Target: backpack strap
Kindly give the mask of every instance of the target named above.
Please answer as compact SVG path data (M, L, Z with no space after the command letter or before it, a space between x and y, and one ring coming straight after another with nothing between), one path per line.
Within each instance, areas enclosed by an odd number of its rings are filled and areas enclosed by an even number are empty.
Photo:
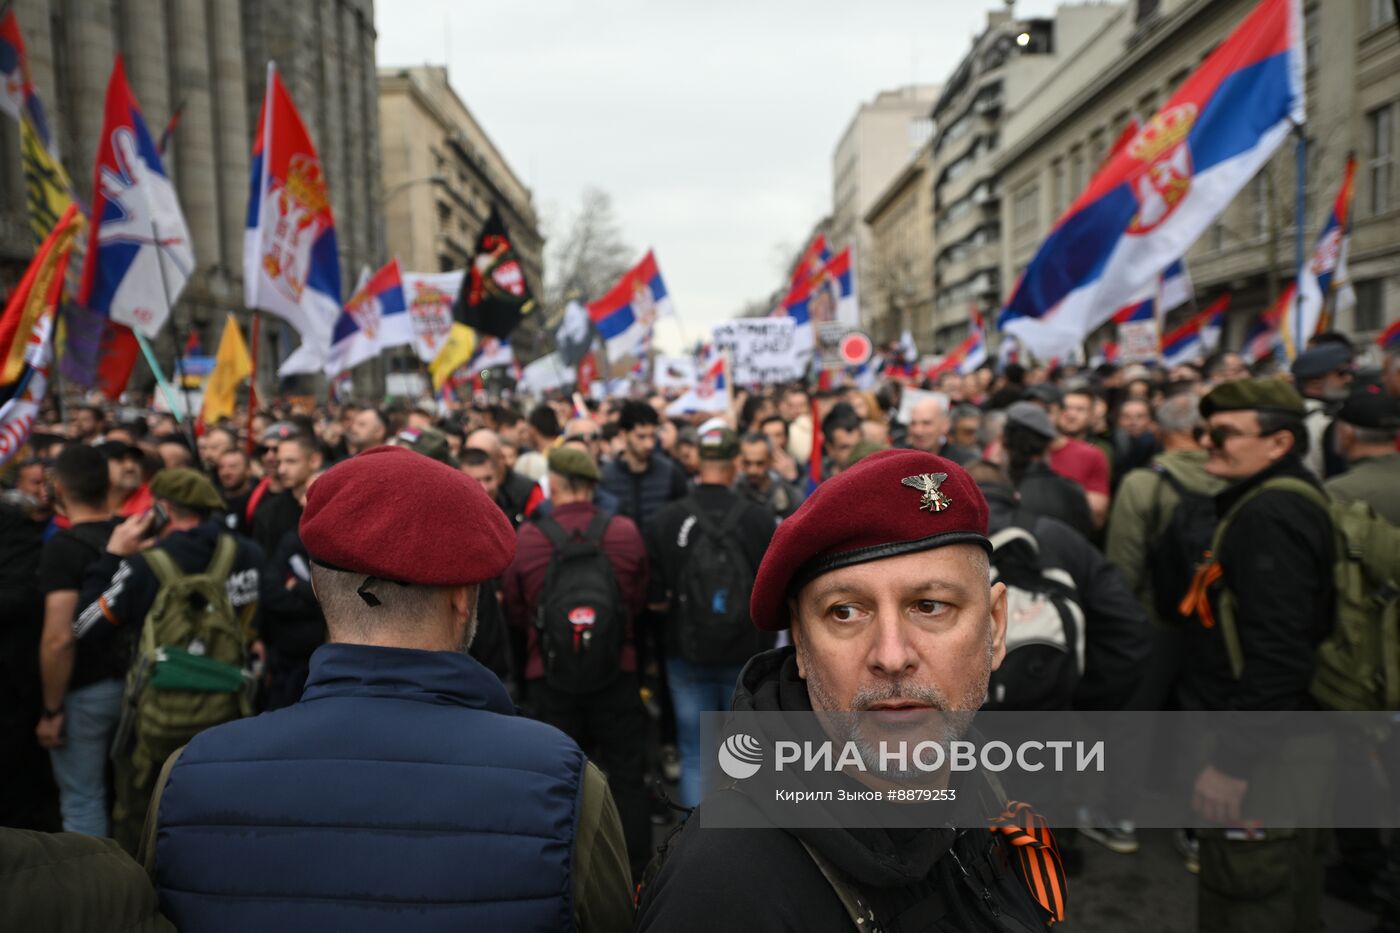
M607 530L611 523L613 516L605 511L598 510L582 534L583 539L600 547Z
M269 490L271 482L271 478L263 478L251 493L244 509L245 527L251 527L255 511Z
M1243 675L1243 654L1235 618L1234 595L1226 588L1222 588L1217 603L1218 613L1211 610L1208 592L1216 582L1223 579L1223 569L1219 562L1219 554L1229 528L1236 515L1249 503L1266 491L1282 491L1301 496L1320 508L1331 518L1329 497L1311 483L1295 477L1282 476L1269 478L1241 497L1220 520L1213 535L1207 561L1199 568L1186 595L1179 606L1179 611L1184 615L1196 614L1207 628L1220 625L1233 677L1238 681Z
M233 536L220 533L211 560L205 572L220 583L226 583L234 568L237 555L237 543Z
M150 568L156 577L161 589L177 583L185 575L165 550L157 546L148 549L140 555Z
M570 534L551 516L541 516L533 521L535 525L545 536L551 545L552 550L556 551L568 544L571 539Z
M883 929L878 925L875 913L866 903L858 891L839 869L805 840L799 838L799 841L837 896L850 919L857 928L865 933L879 933Z

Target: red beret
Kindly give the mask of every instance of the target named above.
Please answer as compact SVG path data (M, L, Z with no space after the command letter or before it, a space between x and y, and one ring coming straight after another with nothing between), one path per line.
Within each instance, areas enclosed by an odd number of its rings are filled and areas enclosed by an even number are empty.
M481 583L499 576L512 563L516 539L508 519L476 480L431 458L404 448L380 445L331 468L311 486L299 527L301 539L312 559L331 568L409 584L455 586Z
M751 615L758 628L775 632L789 626L786 598L820 575L843 567L957 543L977 543L987 549L988 509L985 498L965 470L951 460L914 450L886 450L868 455L851 468L821 484L793 515L779 525L760 565L751 598Z

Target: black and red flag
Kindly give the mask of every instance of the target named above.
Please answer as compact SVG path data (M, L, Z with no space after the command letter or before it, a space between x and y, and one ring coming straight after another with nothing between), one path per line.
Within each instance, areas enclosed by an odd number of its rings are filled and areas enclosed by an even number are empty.
M483 334L506 339L526 315L534 309L534 302L524 270L497 208L494 206L478 238L474 255L453 308L455 319Z

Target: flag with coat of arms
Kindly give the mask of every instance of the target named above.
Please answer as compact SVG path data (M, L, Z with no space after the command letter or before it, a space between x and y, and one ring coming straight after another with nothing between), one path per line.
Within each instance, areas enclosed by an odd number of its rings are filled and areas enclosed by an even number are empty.
M660 317L676 313L674 306L660 272L653 252L649 250L639 263L623 275L607 293L587 306L589 316L597 332L603 339L610 362L614 363L627 356L637 354L649 338L655 321Z
M1167 103L1101 171L1055 225L1025 271L999 317L998 326L1041 358L1066 355L1118 309L1149 296L1155 279L1185 252L1305 117L1301 0L1263 0L1184 82Z
M244 264L244 301L248 307L268 311L289 322L319 362L330 349L332 329L341 311L340 265L329 193L320 158L274 63L269 62L266 89L254 136L250 192L245 231Z

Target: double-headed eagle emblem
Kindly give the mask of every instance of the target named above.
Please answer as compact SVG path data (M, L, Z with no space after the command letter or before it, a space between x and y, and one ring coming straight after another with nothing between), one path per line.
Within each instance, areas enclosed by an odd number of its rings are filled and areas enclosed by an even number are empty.
M918 490L922 493L919 509L934 512L941 512L951 506L951 501L940 489L941 483L947 479L947 473L934 473L903 477L902 484Z

